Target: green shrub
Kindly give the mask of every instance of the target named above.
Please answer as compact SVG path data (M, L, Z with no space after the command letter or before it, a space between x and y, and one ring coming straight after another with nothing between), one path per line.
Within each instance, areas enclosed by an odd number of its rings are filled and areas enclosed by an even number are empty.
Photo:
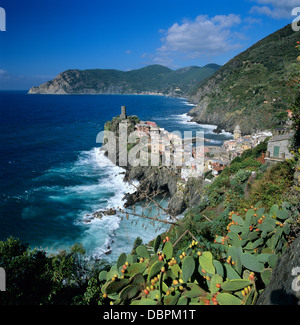
M82 246L77 244L71 247L70 251L60 251L58 254L47 256L45 251L38 249L30 249L29 245L23 243L18 239L11 237L4 241L0 241L0 267L4 268L6 272L6 280L7 286L5 294L0 294L0 304L20 305L21 304L33 305L40 304L74 304L79 301L82 301L82 297L86 289L88 280L96 269L98 274L99 267L93 270L84 256L84 250Z
M290 188L293 183L293 171L291 165L287 161L283 161L285 162L275 164L268 169L258 180L253 182L251 186L250 201L250 205L252 205L256 202L261 201L263 207L270 208L274 203L282 204L283 200L283 196L286 191Z

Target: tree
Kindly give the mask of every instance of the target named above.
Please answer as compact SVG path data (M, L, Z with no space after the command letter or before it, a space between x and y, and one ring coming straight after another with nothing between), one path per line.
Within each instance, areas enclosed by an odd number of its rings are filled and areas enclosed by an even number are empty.
M12 237L0 242L0 267L4 268L6 272L6 281L7 285L5 294L0 295L0 304L39 304L44 298L47 292L49 292L51 284L49 275L46 271L48 262L45 252L40 250L30 250L27 244L22 243L20 240Z

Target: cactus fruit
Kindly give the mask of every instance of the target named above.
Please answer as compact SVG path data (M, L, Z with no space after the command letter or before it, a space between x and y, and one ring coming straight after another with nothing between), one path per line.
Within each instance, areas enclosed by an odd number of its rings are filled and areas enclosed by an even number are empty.
M194 239L187 249L181 253L178 260L173 256L174 250L170 240L166 236L163 243L159 235L154 241L152 250L143 245L138 246L135 250L136 254L121 254L117 260L116 265L111 266L110 271L101 271L98 277L101 289L100 299L102 304L163 305L187 305L191 304L212 305L249 305L255 303L264 286L268 285L272 273L272 269L287 245L287 236L290 232L288 211L275 205L271 209L269 214L257 206L247 209L244 218L233 212L229 215L231 221L228 226L228 235L216 236L214 245L220 247L219 255L213 256L212 251L206 250ZM255 289L258 284L260 289ZM197 250L201 246L201 251Z

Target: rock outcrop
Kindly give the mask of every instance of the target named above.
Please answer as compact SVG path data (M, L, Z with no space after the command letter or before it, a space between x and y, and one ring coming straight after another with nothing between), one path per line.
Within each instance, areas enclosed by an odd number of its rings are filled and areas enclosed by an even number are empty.
M80 70L74 70L76 69L72 70L69 70L61 73L54 79L43 84L38 87L33 87L29 90L29 94L66 94L70 93L71 89L77 89L82 87L83 83L83 78L82 74Z
M85 223L89 223L90 222L94 219L102 219L104 215L105 216L109 216L114 215L118 212L116 211L118 210L111 208L107 210L101 210L93 212L91 215L86 215L84 221Z
M177 193L177 184L178 176L167 167L153 167L149 166L145 167L138 166L136 167L128 167L124 179L125 181L129 181L138 180L139 184L137 191L131 194L128 193L125 197L126 200L125 207L131 206L143 200L147 199L147 196L152 197L158 194L161 195L166 195L170 198L168 206L168 209L172 215L177 215L181 213L186 209L186 205L183 198Z
M178 176L170 169L166 167L142 167L139 166L135 167L128 167L124 179L126 181L138 180L139 184L137 191L131 194L127 194L125 197L126 201L125 208L146 199L146 196L153 196L158 193L167 195L169 199L167 210L169 211L171 215L176 216L184 212L188 208L196 206L201 201L201 190L203 182L203 178L190 178L185 185L185 189L182 191L178 190L177 184Z

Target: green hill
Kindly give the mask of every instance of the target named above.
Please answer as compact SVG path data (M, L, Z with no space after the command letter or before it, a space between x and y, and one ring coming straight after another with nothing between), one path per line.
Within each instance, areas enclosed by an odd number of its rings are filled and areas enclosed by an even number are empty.
M54 79L43 84L38 87L32 87L29 92L31 94L84 94L92 93L107 94L130 94L153 93L161 93L171 95L179 95L181 96L186 94L201 81L213 74L220 66L215 64L212 64L202 67L193 66L176 70L172 70L164 66L158 65L150 65L140 69L128 71L122 71L110 69L68 70L61 73Z
M263 39L235 57L219 69L209 78L203 81L191 91L191 99L198 104L196 108L192 109L189 113L197 123L201 123L216 124L231 132L238 123L245 134L255 129L260 129L271 128L279 123L279 118L280 114L287 109L291 93L287 85L293 74L297 63L296 58L299 53L295 47L296 43L299 39L299 33L292 31L290 24Z

